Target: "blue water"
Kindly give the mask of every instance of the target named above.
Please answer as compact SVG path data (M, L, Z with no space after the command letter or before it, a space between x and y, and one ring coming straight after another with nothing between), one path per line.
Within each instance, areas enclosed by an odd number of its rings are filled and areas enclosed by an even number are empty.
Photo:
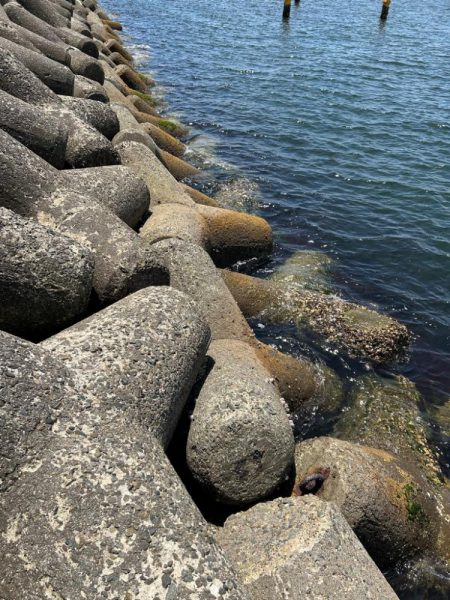
M450 391L450 85L450 3L446 0L413 1L393 0L386 24L379 24L381 1L303 0L297 8L293 2L290 23L281 21L282 0L102 0L103 7L119 16L139 54L143 70L151 70L162 85L171 111L190 124L193 146L212 150L204 159L219 184L237 179L248 182L247 195L257 186L256 210L271 222L277 241L274 263L298 249L324 250L335 260L334 286L343 297L374 306L406 323L415 336L408 361L396 369L416 382L424 397L424 410L443 404ZM282 335L293 347L300 343L291 331L271 330L266 334L276 342ZM437 428L435 442L443 451L442 468L449 468L445 441ZM336 358L321 356L326 362L336 362ZM343 361L338 370L350 367Z

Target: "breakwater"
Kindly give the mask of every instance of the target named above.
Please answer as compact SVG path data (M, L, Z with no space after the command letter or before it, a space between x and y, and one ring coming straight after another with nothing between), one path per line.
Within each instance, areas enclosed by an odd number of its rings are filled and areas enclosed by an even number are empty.
M387 386L374 376L354 388L354 404L339 421L334 437L296 443L290 418L295 414L305 419L341 410L342 384L334 371L308 359L292 357L258 340L245 318L254 316L311 329L323 343L335 345L350 356L380 365L397 359L409 344L408 328L390 317L305 285L305 278L317 281L318 263L300 254L284 264L269 281L232 271L237 261L269 256L273 246L272 229L264 218L228 209L184 182L201 180L202 172L184 160L184 125L159 113L148 74L138 72L118 33L122 27L92 1L23 0L3 3L0 13L2 312L2 386L6 399L2 407L2 556L1 589L2 597L249 598L298 597L307 587L311 596L395 598L379 570L413 557L445 560L446 498L436 458L428 443L426 426L418 417L418 397L413 384L398 377ZM184 486L201 490L204 505L226 507L230 516L219 530L206 523ZM173 462L184 463L183 483L164 454L169 444L179 451ZM397 406L394 419L388 405L394 398ZM317 580L317 564L324 576Z

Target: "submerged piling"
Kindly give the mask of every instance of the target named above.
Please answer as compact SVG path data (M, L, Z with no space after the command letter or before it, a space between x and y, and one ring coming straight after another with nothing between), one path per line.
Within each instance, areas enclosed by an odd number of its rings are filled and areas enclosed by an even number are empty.
M382 11L381 10L380 20L384 20L383 21L387 19L391 2L391 0L383 0Z
M291 0L284 0L283 15L283 19L288 19L290 16L291 4Z

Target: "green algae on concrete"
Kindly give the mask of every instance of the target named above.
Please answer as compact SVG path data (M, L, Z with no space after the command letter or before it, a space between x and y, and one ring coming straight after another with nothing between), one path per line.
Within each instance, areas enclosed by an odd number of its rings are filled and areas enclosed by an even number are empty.
M429 481L436 484L441 484L441 473L437 458L428 441L428 427L419 410L420 394L414 384L403 376L383 377L373 373L359 378L355 384L351 394L351 405L337 424L336 433L340 438L383 449L401 457L405 461L418 466L424 473Z

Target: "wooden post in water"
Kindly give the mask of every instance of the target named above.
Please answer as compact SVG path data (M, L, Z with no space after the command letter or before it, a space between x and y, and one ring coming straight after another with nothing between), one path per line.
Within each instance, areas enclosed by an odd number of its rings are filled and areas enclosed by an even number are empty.
M295 0L295 5L299 5L300 4L300 0Z
M289 19L290 15L291 5L291 0L284 0L283 17L283 19Z
M386 20L388 16L389 9L391 2L391 0L383 0L383 4L381 13L380 18L382 20Z

